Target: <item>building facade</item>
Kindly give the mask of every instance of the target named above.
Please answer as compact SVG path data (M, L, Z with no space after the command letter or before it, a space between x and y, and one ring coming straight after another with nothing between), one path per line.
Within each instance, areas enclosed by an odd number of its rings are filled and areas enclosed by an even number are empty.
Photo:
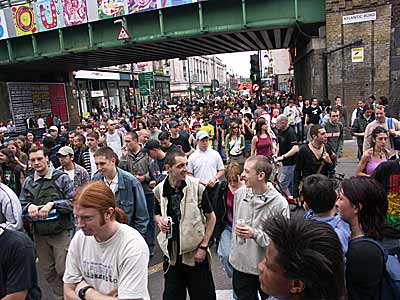
M170 75L171 79L171 96L174 97L184 96L186 97L190 95L190 88L192 91L192 96L200 97L205 96L211 92L211 81L216 80L218 81L219 88L226 88L227 74L226 65L222 63L221 59L215 56L197 56L195 57L190 57L185 60L175 59L169 60L169 65L166 69L166 73ZM214 91L217 89L215 86Z

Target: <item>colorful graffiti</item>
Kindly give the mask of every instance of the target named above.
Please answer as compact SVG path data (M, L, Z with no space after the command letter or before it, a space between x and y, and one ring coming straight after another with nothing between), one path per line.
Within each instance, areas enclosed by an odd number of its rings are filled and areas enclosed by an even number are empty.
M4 11L0 11L0 40L8 38L8 33L7 26L4 14Z
M12 7L13 16L16 32L16 36L21 36L31 34L37 32L37 31L35 23L35 15L33 10L30 4L23 4L25 5L16 6Z
M152 10L156 9L157 5L157 1L155 0L128 0L128 14L142 12L148 10Z
M31 3L0 9L0 40L15 37L51 30L64 27L74 26L98 20L115 17L152 10L192 3L206 1L208 0L32 0ZM88 4L91 5L88 12Z
M61 27L61 19L58 0L37 0L35 7L36 20L36 24L38 31L44 31Z
M65 26L73 26L82 24L87 22L87 4L86 0L62 0L63 8L63 13Z
M200 2L201 1L191 0L158 0L158 4L157 7L160 8L164 8L174 6L182 5L196 2Z
M124 15L124 0L98 0L98 9L99 19L102 19L115 17Z

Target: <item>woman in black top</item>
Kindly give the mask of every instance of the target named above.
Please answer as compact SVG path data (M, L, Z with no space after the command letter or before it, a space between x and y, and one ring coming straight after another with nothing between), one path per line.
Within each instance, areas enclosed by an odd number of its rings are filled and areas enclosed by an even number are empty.
M354 177L343 181L341 190L339 194L339 198L337 202L341 218L350 225L351 233L348 250L346 257L346 284L348 292L348 300L381 300L380 293L383 273L385 269L385 263L382 251L375 241L381 241L388 205L386 193L380 183L373 179L368 177Z

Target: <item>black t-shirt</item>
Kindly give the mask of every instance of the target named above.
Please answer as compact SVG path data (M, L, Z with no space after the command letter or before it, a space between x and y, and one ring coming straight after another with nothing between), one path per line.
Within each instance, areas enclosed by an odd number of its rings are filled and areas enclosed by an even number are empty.
M297 137L295 132L293 128L289 126L285 131L279 131L279 137L278 135L279 145L279 154L280 156L290 151L293 146L293 144L297 141ZM283 160L283 162L282 162L284 166L291 166L296 164L296 155L295 155Z
M175 145L181 150L186 153L190 151L191 149L191 147L189 143L188 138L185 138L183 135L179 134L178 138L173 138L171 135L170 141Z
M181 148L178 148L175 144L171 143L171 146L168 148L162 147L161 145L161 150L166 153L171 150L181 150Z
M319 124L320 119L320 115L322 112L321 108L319 106L315 107L311 106L307 108L306 107L305 112L308 116L309 120L308 119L308 124Z
M172 218L173 226L173 236L171 240L176 240L178 244L178 254L179 252L179 226L181 218L180 203L184 196L183 191L184 187L186 187L186 182L184 181L177 191L173 188L172 188L167 177L165 181L164 186L163 196L167 197L168 201L167 210L167 215ZM201 201L201 207L202 213L207 214L213 212L212 206L209 200L209 195L205 189ZM161 215L161 208L159 202L155 200L155 210L154 208L155 215Z
M41 299L41 292L39 287L35 262L35 249L33 243L26 234L16 231L4 230L3 234L0 235L0 300L7 295L27 290L28 289L27 300L34 300Z
M346 285L348 293L348 300L380 300L380 282L383 274L384 262L383 255L378 246L369 241L354 239L355 240L350 240L347 254L346 255Z

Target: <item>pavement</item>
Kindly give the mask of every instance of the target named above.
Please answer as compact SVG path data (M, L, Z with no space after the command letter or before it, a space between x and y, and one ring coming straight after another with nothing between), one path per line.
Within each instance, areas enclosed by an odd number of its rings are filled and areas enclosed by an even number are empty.
M155 254L151 259L149 265L149 270L148 287L151 299L154 300L162 300L163 284L164 286L162 265L163 257L159 248L157 247ZM232 288L231 279L228 278L225 273L217 255L214 245L211 250L213 261L212 271L216 289L217 291L217 300L232 300ZM336 169L338 173L343 173L347 177L354 176L358 162L357 157L357 145L355 140L346 140L344 144L344 149L342 158L340 160ZM40 278L40 283L43 294L43 300L54 300L47 284Z

